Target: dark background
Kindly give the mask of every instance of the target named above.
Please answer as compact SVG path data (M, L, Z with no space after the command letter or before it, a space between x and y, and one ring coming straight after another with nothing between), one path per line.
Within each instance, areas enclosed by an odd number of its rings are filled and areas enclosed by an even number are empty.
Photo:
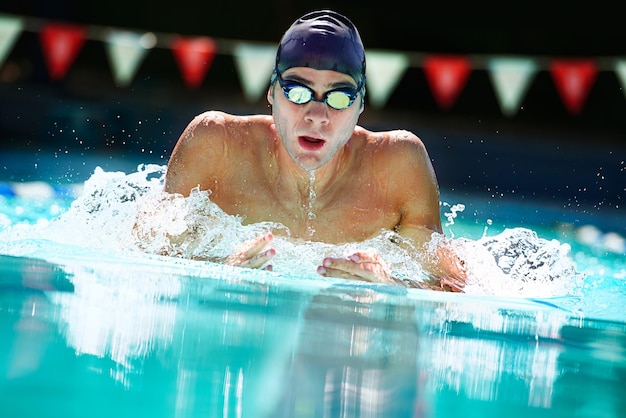
M516 116L503 117L486 71L475 69L454 106L446 111L438 109L421 68L408 68L384 109L366 108L360 124L372 129L410 129L425 141L442 187L459 194L483 196L493 202L509 198L525 200L537 198L578 215L620 214L626 197L626 97L614 71L600 71L580 115L568 114L547 71L538 72ZM32 17L132 30L210 36L219 40L245 40L277 43L285 29L299 16L313 9L332 8L347 15L358 27L366 48L414 52L483 55L519 55L547 59L558 57L626 58L626 26L617 2L489 2L485 1L413 3L360 1L323 2L286 0L221 2L179 0L174 2L39 0L0 5L0 12ZM149 53L129 87L116 87L101 40L88 40L63 81L51 82L44 65L37 32L25 31L0 70L0 180L24 181L46 176L48 181L82 181L91 174L90 158L108 159L111 168L139 162L165 163L180 132L193 116L209 108L239 113L270 112L263 98L257 103L246 102L231 55L218 53L202 85L194 90L187 88L168 49L156 48ZM26 153L35 161L24 160Z

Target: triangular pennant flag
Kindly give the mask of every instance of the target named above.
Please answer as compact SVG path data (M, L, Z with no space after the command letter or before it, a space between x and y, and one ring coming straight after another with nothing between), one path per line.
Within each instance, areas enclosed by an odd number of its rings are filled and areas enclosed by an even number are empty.
M127 86L133 79L141 63L145 58L150 49L156 44L156 38L154 34L148 33L143 34L134 32L113 30L106 35L106 49L113 71L115 81L122 87Z
M187 86L191 88L197 88L202 82L213 60L217 50L217 44L213 39L206 37L187 38L179 37L174 39L171 45L173 54Z
M507 116L513 116L519 108L523 98L530 85L530 82L538 69L536 62L534 60L526 58L508 58L492 58L488 62L489 75L493 84L501 110Z
M622 86L622 90L624 93L626 98L626 59L621 59L623 60L618 60L615 64L615 70L618 78Z
M426 77L436 101L441 108L448 109L452 107L464 86L471 70L470 62L466 57L458 56L429 56L425 58L423 65Z
M368 98L373 107L383 107L409 65L409 60L406 54L402 53L375 51L368 51L366 55L367 63L366 81Z
M234 49L234 55L235 61L246 98L250 101L257 101L267 90L275 62L276 51L276 47L267 45L257 44L242 43L236 45Z
M566 107L569 112L575 115L580 114L586 99L594 82L598 71L595 62L591 59L577 59L561 60L557 59L552 61L550 67L550 71L558 92Z
M22 19L1 15L0 16L0 68L2 65L6 57L12 48L23 28L23 23Z
M40 33L40 38L46 64L51 78L56 81L63 79L69 68L78 54L85 41L86 35L86 29L82 26L63 23L45 23Z

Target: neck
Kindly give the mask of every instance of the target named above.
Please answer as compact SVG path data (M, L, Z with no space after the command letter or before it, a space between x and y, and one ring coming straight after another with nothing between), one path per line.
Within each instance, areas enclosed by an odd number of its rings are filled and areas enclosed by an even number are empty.
M277 152L277 159L276 182L285 193L288 190L296 192L303 198L309 199L311 186L318 195L322 193L333 185L345 172L348 166L349 160L347 149L344 147L327 162L315 170L305 170L300 166L285 152Z

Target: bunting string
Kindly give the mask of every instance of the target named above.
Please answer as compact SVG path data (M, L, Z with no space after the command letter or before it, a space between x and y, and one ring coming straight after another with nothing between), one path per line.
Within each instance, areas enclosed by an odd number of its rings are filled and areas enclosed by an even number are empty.
M185 36L175 33L151 32L125 28L57 22L32 17L0 14L0 69L4 64L23 31L38 33L46 67L52 81L61 81L73 64L85 42L89 40L103 43L111 68L112 77L117 85L124 87L131 85L135 75L152 48L170 49L186 86L191 89L199 88L206 76L217 53L232 56L246 99L252 102L258 101L267 89L275 58L276 44L199 36ZM368 104L379 109L384 106L408 68L421 68L437 105L443 110L451 109L462 91L472 71L486 71L493 86L500 109L505 116L511 117L515 115L538 72L545 71L549 73L564 107L572 115L580 115L599 72L615 72L622 91L626 92L626 57L601 57L585 58L483 55L448 55L414 52L366 49Z

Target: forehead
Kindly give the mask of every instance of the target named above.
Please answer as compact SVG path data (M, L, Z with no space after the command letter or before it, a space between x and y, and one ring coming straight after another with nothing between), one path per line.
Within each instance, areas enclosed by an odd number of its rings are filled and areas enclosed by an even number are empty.
M339 72L331 70L319 70L308 67L291 67L282 74L283 78L288 77L291 79L304 82L307 84L325 87L347 86L356 87L356 84L352 76Z

